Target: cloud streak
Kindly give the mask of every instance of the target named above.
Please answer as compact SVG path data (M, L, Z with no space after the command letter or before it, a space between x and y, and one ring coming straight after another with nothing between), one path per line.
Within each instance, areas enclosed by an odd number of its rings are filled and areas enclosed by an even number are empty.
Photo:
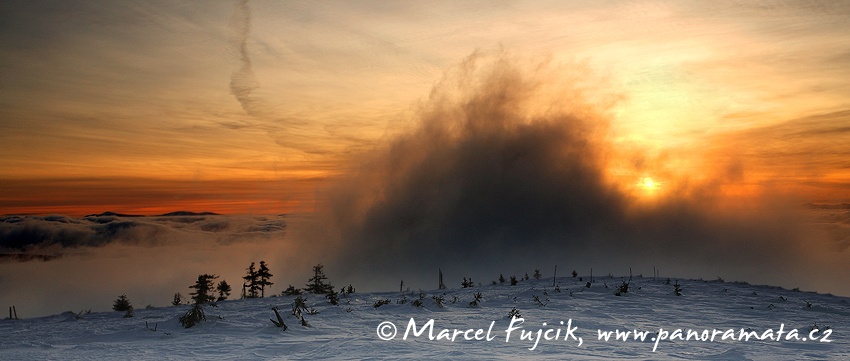
M239 56L240 68L231 75L230 88L231 93L241 105L242 109L248 114L253 116L257 116L256 101L252 95L253 92L258 86L252 67L252 62L247 47L247 43L251 27L251 9L249 5L249 0L238 0L234 6L230 24L231 29L234 35L234 44Z

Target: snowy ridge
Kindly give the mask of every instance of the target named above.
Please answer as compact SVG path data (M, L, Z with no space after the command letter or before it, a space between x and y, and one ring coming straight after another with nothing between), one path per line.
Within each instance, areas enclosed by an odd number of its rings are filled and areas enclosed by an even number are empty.
M305 328L290 311L294 296L222 301L215 307L205 306L207 321L187 330L177 320L191 307L186 305L136 310L133 318L124 318L124 312L107 312L76 315L71 312L40 318L0 321L0 359L17 360L42 359L82 360L95 359L159 360L164 359L478 359L577 359L594 360L627 359L742 360L850 360L847 332L850 327L850 298L723 281L679 280L682 296L674 295L675 279L635 277L626 294L614 295L624 277L596 277L590 288L585 287L588 278L557 278L558 287L552 287L552 278L474 287L423 291L422 308L411 304L421 296L418 290L407 292L355 293L341 298L338 306L330 305L322 295L306 294L307 305L318 311L316 315L303 314L309 325ZM721 340L719 333L714 341L674 340L650 341L662 329L672 335L676 329L735 331L735 338ZM490 331L491 340L466 340L461 332L453 342L444 338L431 340L423 326L433 318L435 336L444 329L464 331L468 329ZM598 333L617 330L648 332L644 342L630 340L599 340ZM738 340L740 329L762 335L768 330L777 331L783 323L785 333L777 340ZM392 340L380 340L377 326L386 321L393 322L398 332ZM516 307L525 322L506 339L511 320L507 315ZM561 329L558 341L541 339L535 349L536 330ZM289 330L282 331L272 324L273 307L278 306ZM580 347L574 339L563 340L570 319L576 335L584 339ZM412 317L421 335L402 339ZM802 341L817 327L816 335L832 342ZM483 295L480 304L472 308L469 304L478 291ZM798 329L798 339L785 339L790 329ZM521 330L534 335L529 339L520 339ZM443 308L432 298L443 295ZM376 308L376 301L389 299L389 303Z

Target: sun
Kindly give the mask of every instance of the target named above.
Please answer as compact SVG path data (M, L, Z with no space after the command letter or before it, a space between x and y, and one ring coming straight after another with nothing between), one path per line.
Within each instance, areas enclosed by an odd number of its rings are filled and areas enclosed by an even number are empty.
M651 191L656 190L656 189L658 185L653 179L649 177L645 177L642 181L642 186L647 190Z
M656 195L661 191L662 183L657 180L647 176L646 177L640 178L635 185L636 189L640 190L643 196L652 197L652 199Z

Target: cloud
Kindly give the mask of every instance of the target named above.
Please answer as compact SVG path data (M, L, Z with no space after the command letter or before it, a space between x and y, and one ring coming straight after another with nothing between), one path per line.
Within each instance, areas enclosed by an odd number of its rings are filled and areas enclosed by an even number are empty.
M24 317L33 317L80 309L110 310L112 300L120 294L127 294L136 305L167 306L176 292L186 295L198 274L215 274L235 287L234 296L238 298L238 287L249 263L265 260L275 276L273 288L265 290L267 294L277 294L289 284L302 285L310 278L310 267L315 264L314 245L308 242L296 242L290 235L290 227L299 228L300 216L237 216L213 215L191 216L122 216L104 214L87 217L45 216L0 216L0 287L16 291L0 293L0 304L18 305L18 311ZM54 302L56 293L67 295L61 302Z
M265 240L284 235L286 223L283 217L264 217L203 215L189 216L162 216L144 217L121 215L95 215L78 218L56 215L49 216L10 216L0 218L0 253L15 256L3 258L9 260L53 259L75 249L101 247L111 244L152 247L174 244L186 244L196 242L202 242L208 244L227 244L261 239ZM32 256L47 256L41 258Z
M748 200L748 207L726 208L715 188L718 182L732 182L740 176L672 189L651 202L643 201L610 181L606 169L615 150L607 136L609 124L606 108L618 97L598 96L605 90L584 67L574 64L559 65L517 58L503 51L476 52L446 74L418 110L418 124L410 130L386 140L383 145L355 160L356 170L330 191L326 212L328 223L336 228L341 266L371 279L409 277L429 282L438 267L453 272L494 278L501 272L519 272L556 264L624 272L633 266L648 272L654 265L688 274L733 275L750 280L777 279L771 273L780 268L805 274L829 272L833 264L815 264L826 241L808 233L803 221L781 201ZM744 172L737 163L735 174Z
M706 157L716 163L731 159L741 163L741 167L746 171L741 173L748 182L755 184L769 185L776 188L791 189L808 201L830 203L848 201L850 194L847 190L846 184L850 177L850 150L845 145L845 140L850 134L850 111L844 109L839 111L827 112L777 121L767 125L753 126L747 129L719 131L711 137Z
M249 0L240 0L235 3L230 25L234 35L234 44L239 55L240 63L240 68L231 75L230 91L241 105L243 109L247 114L256 116L257 111L255 106L256 100L251 96L253 92L258 86L252 67L252 62L247 47L247 42L251 27L251 9L249 5Z

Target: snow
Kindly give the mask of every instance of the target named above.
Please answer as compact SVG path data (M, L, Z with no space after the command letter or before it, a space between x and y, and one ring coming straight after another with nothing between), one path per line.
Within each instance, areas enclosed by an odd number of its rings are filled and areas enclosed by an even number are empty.
M681 280L682 296L676 296L666 278L633 278L627 294L614 295L623 277L596 277L590 288L585 288L587 278L558 277L559 291L552 287L552 279L521 281L516 285L502 284L443 290L424 290L423 307L413 307L410 302L419 298L419 289L408 292L356 293L341 298L340 305L332 306L321 295L306 295L307 304L320 312L314 315L304 315L310 326L304 327L290 312L294 296L222 301L216 307L205 306L207 320L187 330L177 320L191 307L186 305L136 310L132 318L125 318L123 312L105 312L76 315L70 312L41 318L0 321L0 360L62 359L67 360L112 359L152 360L171 359L334 359L351 360L374 359L574 359L595 360L628 359L735 360L850 360L846 330L850 329L850 298L723 281ZM671 334L677 329L735 331L736 339L721 340L719 333L714 342L694 340L661 340L656 343L649 340L662 330ZM428 331L402 339L412 317L418 330L433 318L435 337L442 329L459 330L454 341L443 339L430 340ZM617 331L649 331L645 342L613 340L598 340L598 332ZM785 332L779 340L736 340L741 328L761 334L770 328L776 333L782 324ZM828 342L785 339L787 332L797 328L800 338L808 338L811 328L818 327L820 337L829 326ZM507 315L516 307L525 321L506 342L506 332L512 320ZM391 341L378 338L378 325L386 321L394 323L398 333ZM283 332L272 324L272 307L278 307L289 329ZM534 341L539 330L551 329L560 330L560 339ZM582 343L565 337L570 321ZM469 305L474 293L481 292L484 298L478 308ZM479 328L481 337L489 330L492 340L469 340ZM444 294L445 306L440 308L431 297ZM533 332L531 340L519 339L521 331ZM389 299L390 303L375 309L375 301ZM536 295L545 306L536 303Z

